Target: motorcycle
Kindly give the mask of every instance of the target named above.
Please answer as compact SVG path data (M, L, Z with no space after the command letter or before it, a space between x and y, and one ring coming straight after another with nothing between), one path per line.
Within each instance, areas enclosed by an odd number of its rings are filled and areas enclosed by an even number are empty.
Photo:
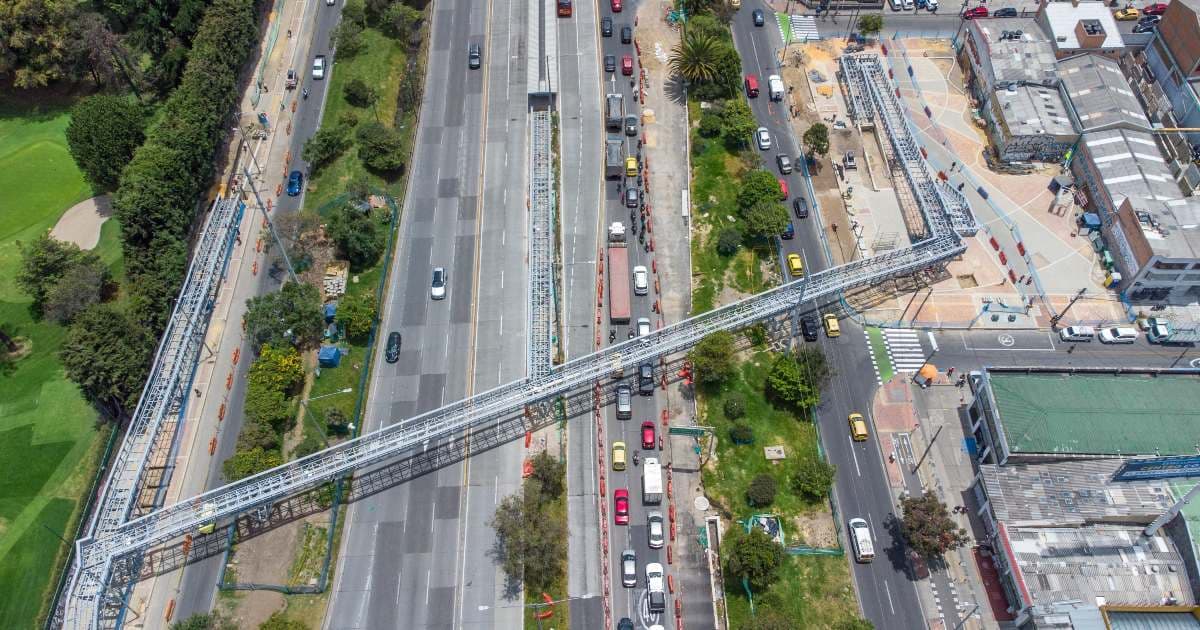
M638 466L639 464L639 456L637 452L635 451L633 455L632 461L634 466Z

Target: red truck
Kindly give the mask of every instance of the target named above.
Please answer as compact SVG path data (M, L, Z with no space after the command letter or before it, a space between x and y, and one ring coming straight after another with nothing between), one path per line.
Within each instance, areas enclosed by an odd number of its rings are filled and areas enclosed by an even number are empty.
M628 324L630 320L630 276L627 247L625 235L625 227L619 221L610 226L608 234L608 248L607 252L609 285L608 290L609 314L610 324Z

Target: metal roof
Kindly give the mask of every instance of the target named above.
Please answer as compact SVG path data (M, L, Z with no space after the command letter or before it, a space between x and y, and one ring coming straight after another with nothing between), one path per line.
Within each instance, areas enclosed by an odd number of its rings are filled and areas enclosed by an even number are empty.
M990 59L994 84L1009 82L1025 82L1058 84L1054 51L1049 40L1035 20L1028 18L998 18L979 21L978 29L985 48L981 53Z
M1157 611L1106 611L1110 630L1200 630L1200 621L1191 612Z
M1012 136L1034 135L1075 136L1076 132L1067 112L1067 107L1057 89L1043 86L1021 85L995 91L994 98Z
M1107 4L1103 2L1080 2L1077 6L1069 2L1047 2L1042 10L1056 49L1061 50L1081 49L1075 30L1080 20L1097 20L1105 32L1106 37L1101 46L1104 49L1119 49L1125 47L1117 24Z
M1116 61L1098 55L1088 54L1075 56L1058 62L1058 73L1081 125L1081 131L1122 123L1149 130L1150 124L1137 98Z

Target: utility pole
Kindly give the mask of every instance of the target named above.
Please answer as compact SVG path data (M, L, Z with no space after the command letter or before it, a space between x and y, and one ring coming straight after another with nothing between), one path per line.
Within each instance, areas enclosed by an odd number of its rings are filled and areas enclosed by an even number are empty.
M1072 306L1086 293L1087 289L1085 286L1079 290L1072 298L1064 309L1059 313L1053 316L1050 320L1051 329L1056 330L1058 324Z

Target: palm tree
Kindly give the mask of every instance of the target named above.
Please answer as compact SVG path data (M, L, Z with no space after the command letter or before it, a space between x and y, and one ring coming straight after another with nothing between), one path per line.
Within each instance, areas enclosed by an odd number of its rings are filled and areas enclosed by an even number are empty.
M672 71L686 80L695 83L711 81L717 76L720 43L715 37L697 33L685 33L684 37L673 49L669 59L669 65Z

